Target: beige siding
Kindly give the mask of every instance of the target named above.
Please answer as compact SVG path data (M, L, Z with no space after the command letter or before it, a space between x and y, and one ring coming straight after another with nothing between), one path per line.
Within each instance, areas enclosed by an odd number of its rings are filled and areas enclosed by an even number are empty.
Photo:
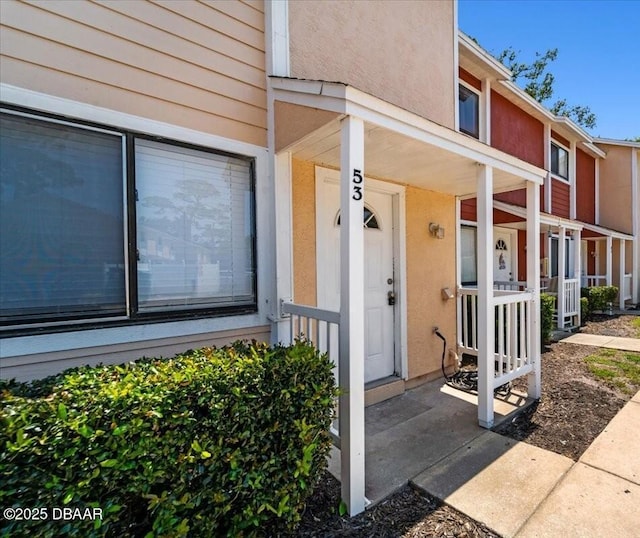
M110 364L119 364L135 360L141 357L171 357L187 350L210 346L222 346L240 339L270 342L270 326L260 326L185 337L120 344L98 347L15 357L3 357L0 378L5 379L15 378L19 381L27 381L41 378L58 373L68 368L85 365Z
M630 234L634 233L632 226L632 204L631 165L631 148L614 146L602 146L607 153L606 158L600 161L599 182L599 188L600 202L599 209L601 225Z
M264 41L264 15L262 2L207 2L177 1L158 3L137 0L99 3L87 1L52 1L32 3L4 0L0 4L1 34L1 70L2 82L37 91L137 115L266 147L266 93Z
M307 0L289 2L289 24L291 77L343 82L451 128L454 128L454 68L455 31L452 2L445 0L418 1L403 0L368 2L356 0L332 1Z

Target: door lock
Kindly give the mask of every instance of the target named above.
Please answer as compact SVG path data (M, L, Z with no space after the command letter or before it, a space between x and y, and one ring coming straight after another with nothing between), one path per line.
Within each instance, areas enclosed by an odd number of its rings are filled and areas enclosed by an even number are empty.
M396 299L395 293L392 291L388 291L387 297L388 299L388 305L393 306L395 305Z

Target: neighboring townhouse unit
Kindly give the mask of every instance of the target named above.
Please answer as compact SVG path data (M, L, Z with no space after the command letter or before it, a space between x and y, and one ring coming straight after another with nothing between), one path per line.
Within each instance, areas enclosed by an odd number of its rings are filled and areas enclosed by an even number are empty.
M598 189L607 155L591 137L567 118L555 116L512 83L510 72L462 33L459 40L460 131L548 171L540 189L541 203L540 268L542 290L557 296L556 313L558 328L576 327L580 324L580 287L625 282L626 286L620 295L620 308L632 297L629 292L632 275L632 245L637 244L630 226L601 225L598 219L601 193ZM527 276L524 260L527 247L526 235L522 229L524 216L525 191L521 190L499 193L494 196L494 237L493 241L494 283L498 289L524 289ZM460 235L461 249L459 282L461 286L476 285L476 248L475 241L476 199L462 200L460 212ZM611 262L614 248L628 271L623 278L617 278ZM631 185L631 174L618 179Z
M269 316L274 299L273 200L267 148L267 95L265 66L264 7L262 2L22 2L0 1L1 43L0 77L1 121L1 311L0 376L24 379L44 376L74 365L121 362L151 355L169 356L196 346L227 343L238 338L271 339Z
M606 158L599 164L598 201L596 208L597 224L612 229L619 230L625 234L634 238L632 244L621 242L611 244L601 241L592 245L593 250L589 249L586 255L593 259L593 270L589 274L601 274L605 276L604 283L618 286L622 290L619 307L623 308L623 301L628 301L637 306L640 302L640 181L639 177L640 163L640 143L636 142L602 139L595 139L595 144L606 153Z

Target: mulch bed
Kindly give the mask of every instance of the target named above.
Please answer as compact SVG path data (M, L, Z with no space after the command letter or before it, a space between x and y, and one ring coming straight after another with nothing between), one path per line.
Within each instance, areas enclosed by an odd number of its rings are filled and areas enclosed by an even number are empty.
M510 421L494 430L498 433L577 460L631 396L607 386L589 373L583 359L596 351L592 347L558 342L545 348L542 358L542 399ZM303 537L405 537L409 538L428 537L499 537L493 531L447 506L436 499L418 492L407 486L370 510L354 518L339 515L340 484L330 473L325 473L309 500L296 536ZM614 336L638 337L638 329L633 324L634 316L602 316L585 324L581 332ZM515 388L526 390L526 383L520 379Z

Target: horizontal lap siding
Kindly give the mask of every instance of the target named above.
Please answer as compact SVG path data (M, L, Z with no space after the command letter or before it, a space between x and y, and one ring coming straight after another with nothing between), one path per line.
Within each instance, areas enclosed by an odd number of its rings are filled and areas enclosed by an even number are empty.
M188 1L159 3L122 1L105 3L86 2L50 2L28 3L11 0L0 2L2 27L1 36L1 57L2 81L13 85L259 145L266 146L266 93L264 39L264 16L262 3L224 2L200 3Z
M459 67L459 77L460 79L478 90L482 89L481 81L469 73L465 70Z
M556 180L552 180L552 214L566 218L570 218L570 187L568 183Z
M544 129L542 123L525 112L496 92L492 90L491 95L491 146L539 167L544 167Z
M584 222L595 223L595 159L578 148L577 153L576 164L576 174L577 218Z

